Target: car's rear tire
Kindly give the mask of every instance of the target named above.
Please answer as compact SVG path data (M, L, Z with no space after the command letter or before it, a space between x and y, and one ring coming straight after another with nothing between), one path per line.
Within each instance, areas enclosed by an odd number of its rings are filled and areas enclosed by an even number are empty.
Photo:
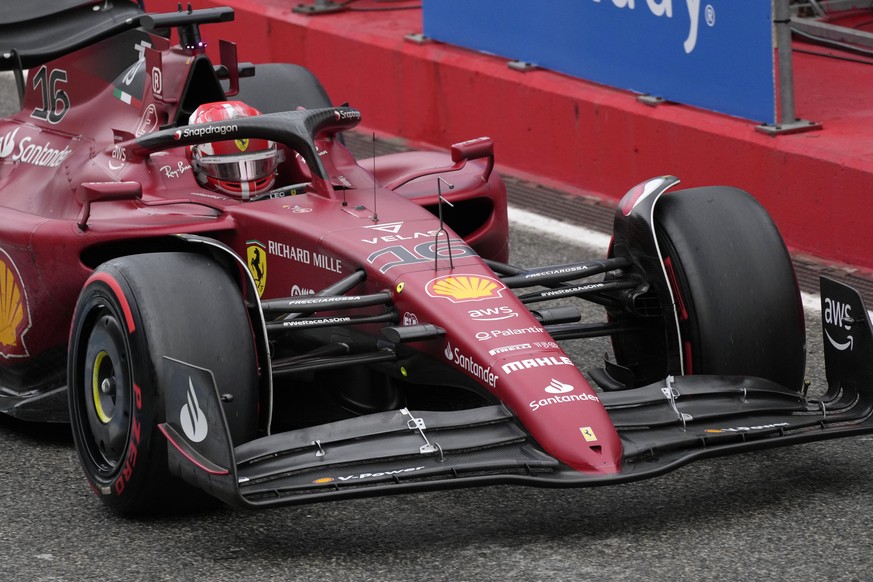
M172 511L206 496L170 474L167 462L167 443L157 427L166 417L164 398L168 391L186 388L163 385L159 371L165 356L211 370L221 393L233 395L225 405L226 417L235 443L253 437L257 422L257 382L252 334L238 288L217 263L194 253L158 253L130 256L108 261L93 273L81 292L74 315L68 361L69 403L74 440L83 470L91 487L106 505L120 514Z
M264 114L291 111L301 107L308 109L328 108L333 106L327 92L317 77L309 70L299 65L286 63L265 63L256 65L254 76L240 79L240 92L234 98L254 107ZM291 184L307 182L311 179L307 171L301 171L297 164L289 161L279 167L277 184ZM338 133L334 137L341 145L345 143L342 133ZM286 158L293 158L293 152L285 151Z
M731 187L704 187L667 193L655 206L655 228L669 282L674 294L679 314L685 374L757 375L792 389L801 389L805 370L805 323L799 290L790 257L775 224L760 204L746 192ZM640 362L641 337L618 338L614 340L617 361L626 365ZM650 359L637 373L648 378L665 373Z
M309 70L299 65L282 63L257 64L254 77L240 79L240 93L233 98L242 101L264 113L273 113L293 110L299 107L310 109L332 107L331 102L326 91L316 76Z

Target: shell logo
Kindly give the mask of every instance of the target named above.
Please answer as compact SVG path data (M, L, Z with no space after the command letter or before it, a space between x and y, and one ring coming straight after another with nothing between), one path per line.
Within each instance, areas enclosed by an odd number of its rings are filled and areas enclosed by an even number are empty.
M313 484L322 484L329 483L334 481L334 479L329 477L323 477L325 478L320 478L313 481Z
M506 287L498 280L484 276L469 276L465 275L453 276L449 275L436 278L430 281L426 286L426 290L429 296L449 299L453 302L457 303L471 301L479 301L501 297L503 291Z
M21 283L21 278L16 266L6 251L0 249L0 356L5 358L18 357L25 357L29 355L24 342L24 336L31 326L31 321L27 299L26 292Z

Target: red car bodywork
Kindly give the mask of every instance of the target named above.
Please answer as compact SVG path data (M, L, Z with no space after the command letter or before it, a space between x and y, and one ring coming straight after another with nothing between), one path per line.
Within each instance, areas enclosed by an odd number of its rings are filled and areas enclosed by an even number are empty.
M161 240L179 233L206 235L224 243L250 264L263 300L312 293L361 268L368 272L361 294L390 289L397 313L420 322L452 321L443 342L424 342L419 348L437 360L444 360L491 390L516 413L538 441L557 458L580 471L617 472L622 445L594 390L562 349L484 263L479 255L503 261L508 257L505 188L485 162L473 162L458 170L441 173L448 205L485 197L493 206L487 221L463 238L420 205L436 204L436 175L414 176L455 164L448 154L414 153L399 155L375 175L360 165L331 134L315 142L331 183L316 184L312 193L246 203L209 191L196 182L184 147L145 152L132 141L186 116L184 91L208 61L202 51L172 47L166 38L132 30L31 71L22 111L0 123L4 225L3 263L6 284L1 293L8 320L0 345L4 365L10 369L66 349L71 315L80 289L96 266L116 254L158 248ZM345 108L346 128L356 125L361 115ZM450 250L435 251L437 235L450 239ZM388 191L384 183L405 181L402 177L414 179ZM288 170L300 182L301 167ZM104 61L106 53L118 56L111 64ZM289 162L306 167L289 154Z

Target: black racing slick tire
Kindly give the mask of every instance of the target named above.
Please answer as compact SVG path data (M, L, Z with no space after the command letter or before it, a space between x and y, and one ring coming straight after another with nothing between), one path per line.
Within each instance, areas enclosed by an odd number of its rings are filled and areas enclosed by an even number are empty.
M294 110L300 107L307 109L329 108L333 106L327 92L317 77L308 69L299 65L286 63L266 63L256 65L254 77L240 78L240 92L234 99L242 101L264 113L274 113ZM289 183L295 182L300 177L295 174L285 175L280 171L279 178ZM341 133L335 135L335 139L342 144L346 143Z
M331 107L332 105L327 93L317 77L307 69L298 65L283 63L257 64L254 77L240 79L240 92L235 98L256 108L263 113L290 111L300 107L311 109Z
M68 360L69 406L74 439L84 473L92 490L116 513L127 515L174 511L207 496L170 474L167 458L168 443L157 426L166 420L165 395L187 387L167 385L160 371L166 357L211 371L221 393L230 395L223 407L234 443L252 438L257 427L257 374L252 332L239 289L219 265L207 257L192 253L156 253L123 257L106 262L91 275L80 294L74 314Z
M655 210L655 230L668 280L678 313L684 374L742 375L762 377L799 391L803 384L806 354L805 323L799 289L790 256L774 223L763 207L748 193L732 187L703 187L666 193L657 203ZM616 358L620 364L630 365L626 354L637 354L632 360L646 362L642 338L615 338ZM637 373L648 381L679 370L654 369L659 365L650 360ZM671 325L672 314L667 314L664 325ZM663 352L652 348L651 353Z
M656 230L665 266L679 309L680 327L684 342L686 373L762 376L791 389L801 389L805 370L805 323L799 289L790 256L774 223L762 206L745 191L727 187L704 187L666 194L655 209Z

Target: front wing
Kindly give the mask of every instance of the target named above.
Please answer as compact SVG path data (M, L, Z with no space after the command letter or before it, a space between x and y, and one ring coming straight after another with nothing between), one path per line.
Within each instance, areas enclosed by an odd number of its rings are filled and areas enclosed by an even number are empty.
M206 438L197 443L186 437L184 422L169 421L159 426L167 437L171 471L235 507L256 508L362 496L490 484L522 484L549 487L593 486L633 481L664 474L694 460L792 444L873 432L873 332L861 297L850 287L822 278L822 302L840 306L840 314L855 314L855 320L834 320L840 329L851 328L850 340L825 342L829 389L819 400L760 378L720 376L668 377L662 382L635 389L604 393L600 396L621 437L624 453L620 473L587 474L575 471L545 453L503 404L452 412L395 410L260 438L238 446L232 444L211 373L167 358L168 373L212 385L207 401L197 403L209 425ZM185 392L167 398L168 411L193 406ZM838 334L826 326L835 309L824 309L826 332Z

